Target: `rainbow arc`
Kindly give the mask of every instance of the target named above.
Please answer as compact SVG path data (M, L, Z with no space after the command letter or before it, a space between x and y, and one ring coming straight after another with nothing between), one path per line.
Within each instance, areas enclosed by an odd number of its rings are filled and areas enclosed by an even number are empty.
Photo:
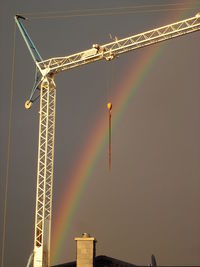
M73 175L66 180L70 181L64 186L65 190L60 200L60 204L55 216L56 218L56 222L52 234L51 261L54 265L59 259L59 258L64 250L65 242L67 236L70 231L71 225L79 204L83 193L91 177L97 162L101 155L101 154L105 147L108 135L108 126L106 118L100 117L90 134L86 142L81 154L75 164ZM112 98L113 113L112 120L112 129L114 129L122 117L126 109L133 97L141 86L150 73L156 62L164 50L165 44L160 45L155 47L153 46L143 51L142 55L134 63L134 68L130 66L128 73L121 80L121 82L115 90L116 94ZM167 20L171 22L176 19L181 19L181 17L185 15L187 11L184 10L171 14ZM185 1L184 8L190 8L194 5L196 1Z

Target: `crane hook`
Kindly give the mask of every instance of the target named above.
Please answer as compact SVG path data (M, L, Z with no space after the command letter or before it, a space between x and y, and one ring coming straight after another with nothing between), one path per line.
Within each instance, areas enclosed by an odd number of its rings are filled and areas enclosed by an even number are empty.
M29 100L28 99L25 103L25 109L27 109L27 110L31 108L32 106L32 102Z

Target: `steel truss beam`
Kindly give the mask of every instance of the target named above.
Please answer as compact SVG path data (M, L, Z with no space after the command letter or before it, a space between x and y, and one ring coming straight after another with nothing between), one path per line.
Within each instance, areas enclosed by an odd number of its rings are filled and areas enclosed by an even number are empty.
M110 60L119 55L135 49L154 44L165 40L174 38L183 35L196 31L200 30L200 17L199 12L196 16L182 21L171 24L158 28L135 35L106 44L102 45L94 45L98 48L92 48L88 50L65 57L60 57L52 58L37 63L37 65L43 75L45 75L48 73L56 73L87 64L103 59Z
M53 171L54 157L54 146L55 124L55 114L56 92L56 87L53 78L47 76L42 82L41 86L40 99L39 137L38 152L38 159L37 182L36 203L35 226L34 253L33 267L45 267L50 266L50 242L51 222L52 200Z

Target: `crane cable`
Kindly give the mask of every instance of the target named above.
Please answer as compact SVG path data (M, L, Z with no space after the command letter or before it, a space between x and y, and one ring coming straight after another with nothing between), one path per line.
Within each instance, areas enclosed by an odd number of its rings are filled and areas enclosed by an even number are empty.
M108 81L107 96L107 102L108 118L108 168L110 172L111 170L111 125L112 127L111 122L111 113L112 109L111 94L113 84L114 68L113 62L111 62L111 78L109 83Z
M99 11L106 11L110 10L112 11L116 10L131 9L129 8L137 9L157 7L164 7L181 6L186 4L184 3L173 3L169 4L160 4L142 5L126 6L116 7L100 8L96 8L80 9L76 9L65 11L55 11L37 12L33 12L23 13L23 15L40 15L53 14L57 14L79 12Z
M108 115L108 130L109 138L108 153L108 166L110 172L111 169L111 117L112 103L110 102L107 103Z
M83 17L96 16L117 15L125 14L140 13L160 12L184 10L193 9L194 9L198 7L199 6L191 7L184 7L184 3L174 3L170 4L161 4L147 5L129 6L110 8L92 9L72 10L66 11L46 12L22 13L21 15L29 18L30 19L52 19L62 18Z
M5 247L6 229L7 209L7 205L8 185L9 168L10 162L10 151L11 137L12 121L13 101L14 81L14 70L15 60L16 40L16 24L14 21L13 45L12 56L12 68L11 72L10 91L10 98L9 117L8 136L7 156L6 170L5 185L4 207L3 212L3 227L2 240L1 259L1 267L4 267L4 261Z

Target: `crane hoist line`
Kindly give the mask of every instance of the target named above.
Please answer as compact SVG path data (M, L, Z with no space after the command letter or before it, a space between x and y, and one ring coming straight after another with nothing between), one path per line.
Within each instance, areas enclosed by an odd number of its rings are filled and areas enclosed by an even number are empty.
M29 110L36 97L36 91L39 92L40 98L39 127L38 157L37 174L36 204L35 219L35 229L33 255L33 267L50 267L50 243L51 223L52 201L54 153L55 119L56 93L56 86L54 80L55 75L60 72L98 61L103 60L110 61L122 54L140 48L151 45L200 30L200 13L197 13L195 16L190 18L167 25L141 33L125 38L101 45L94 43L90 49L67 56L59 57L55 57L43 60L26 30L22 22L25 18L18 14L14 18L17 25L28 48L36 67L35 80L29 99L25 102L25 107ZM111 111L111 106L108 106L109 112Z

